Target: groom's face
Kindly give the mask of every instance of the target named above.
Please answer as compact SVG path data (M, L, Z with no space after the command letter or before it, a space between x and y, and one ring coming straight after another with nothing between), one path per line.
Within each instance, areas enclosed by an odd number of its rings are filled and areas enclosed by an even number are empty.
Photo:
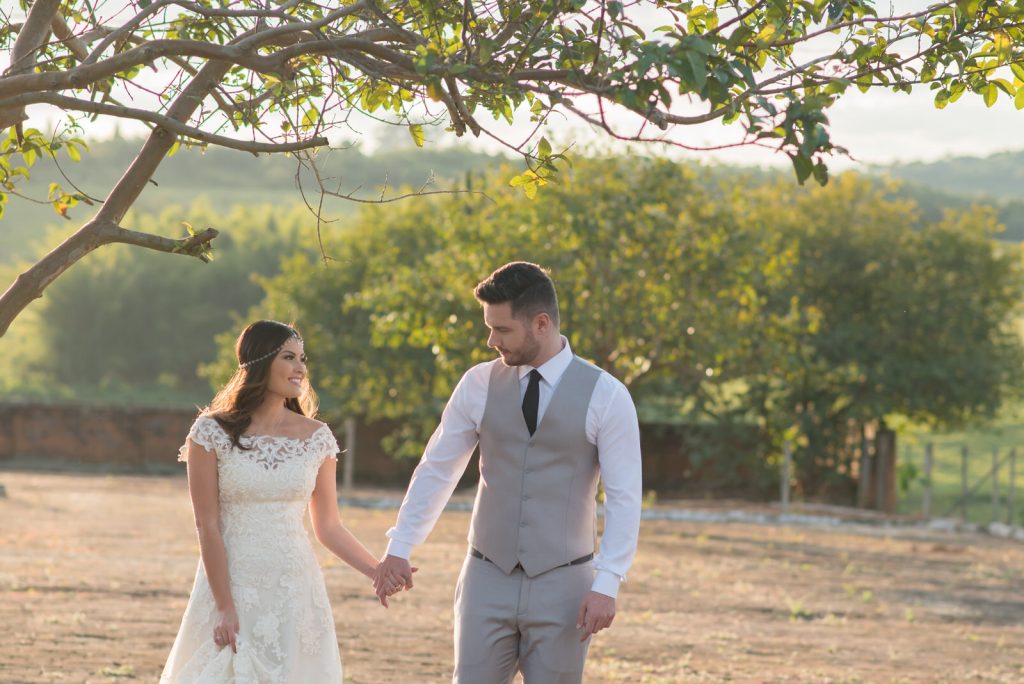
M508 366L517 366L531 363L540 351L540 345L527 322L513 317L510 303L494 304L483 303L484 322L490 330L487 342L488 346L495 349L501 356L503 363Z

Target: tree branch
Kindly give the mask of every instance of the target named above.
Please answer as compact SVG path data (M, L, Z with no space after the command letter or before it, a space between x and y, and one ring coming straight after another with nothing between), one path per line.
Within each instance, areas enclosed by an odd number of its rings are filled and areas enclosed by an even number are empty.
M265 143L253 141L246 141L206 132L199 128L187 125L167 116L140 109L80 99L48 92L26 94L8 98L0 99L0 107L43 103L53 105L63 109L80 111L148 122L177 135L191 138L200 142L237 150L255 153L267 153L290 152L328 145L328 140L324 137L316 137L289 143Z
M31 72L35 65L35 56L38 49L45 41L49 33L51 24L59 9L60 0L37 0L32 6L14 44L11 55L11 64L0 79L0 83L7 79L7 74L15 74ZM0 108L0 131L27 119L26 111L22 108Z
M51 25L53 32L68 48L71 53L80 60L85 59L88 55L88 50L85 43L72 33L62 15L59 12L54 15Z
M114 224L104 224L101 230L105 242L127 244L167 253L182 254L195 257L207 264L210 260L207 254L210 242L220 234L216 229L208 228L187 238L173 239L157 235L126 229Z
M265 42L224 46L196 41L175 39L167 40L153 40L98 62L83 64L67 71L28 73L0 78L0 98L41 90L83 89L91 84L138 66L147 65L158 59L172 57L194 57L209 60L223 61L243 66L259 73L271 73L289 81L294 69L287 63L294 57L301 55L329 54L347 51L362 52L399 66L417 78L412 60L401 53L387 48L364 38L340 37L331 39L304 41L288 46L266 56L256 54L258 47Z

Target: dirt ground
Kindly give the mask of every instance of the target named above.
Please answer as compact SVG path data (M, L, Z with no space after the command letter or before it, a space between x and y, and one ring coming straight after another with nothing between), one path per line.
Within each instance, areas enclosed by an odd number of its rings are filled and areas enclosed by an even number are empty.
M704 682L1024 682L1024 544L989 537L908 529L792 527L645 521L637 560L620 597L616 623L593 641L584 681L590 684ZM175 635L195 571L198 553L184 478L40 473L0 471L6 495L0 502L0 682L155 682ZM364 578L321 552L348 681L361 684L425 684L451 681L451 599L456 575L465 553L468 513L446 513L428 543L417 551L417 587L386 610L378 606ZM381 551L394 510L344 509L346 524L375 551Z

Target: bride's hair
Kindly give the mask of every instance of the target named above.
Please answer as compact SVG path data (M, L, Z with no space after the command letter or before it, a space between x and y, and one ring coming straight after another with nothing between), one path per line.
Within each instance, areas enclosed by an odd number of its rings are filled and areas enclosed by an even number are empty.
M269 370L280 349L292 338L303 340L294 327L276 321L262 320L249 324L236 340L235 351L239 367L228 381L217 393L211 402L201 413L215 419L229 435L233 444L240 449L248 448L240 444L240 438L252 421L252 414L263 402L269 381ZM318 406L318 400L307 376L303 379L301 395L297 398L285 399L285 407L301 415L316 417Z

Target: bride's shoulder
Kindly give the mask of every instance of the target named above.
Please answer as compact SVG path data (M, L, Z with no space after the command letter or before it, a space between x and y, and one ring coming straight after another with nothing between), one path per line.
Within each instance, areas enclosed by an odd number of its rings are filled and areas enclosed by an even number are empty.
M195 418L193 425L193 429L199 429L209 431L225 431L217 415L213 413L202 413Z
M179 461L185 461L187 456L188 444L190 442L210 452L217 452L219 447L223 447L226 439L228 439L227 434L217 420L208 414L200 414L194 421L189 430L186 442L179 450Z
M321 430L328 427L325 423L319 420L296 413L292 419L292 424L295 433L308 435L312 436Z

